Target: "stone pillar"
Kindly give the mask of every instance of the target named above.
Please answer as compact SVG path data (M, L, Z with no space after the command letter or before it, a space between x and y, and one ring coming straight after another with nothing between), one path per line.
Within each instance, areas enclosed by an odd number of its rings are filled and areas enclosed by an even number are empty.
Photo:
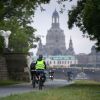
M5 58L0 56L0 80L7 80L8 78L8 73L7 69L6 62Z
M8 71L9 75L9 78L13 80L25 81L29 81L29 71L26 71L27 68L28 70L26 55L27 57L27 54L19 53L6 53L5 55L7 66Z

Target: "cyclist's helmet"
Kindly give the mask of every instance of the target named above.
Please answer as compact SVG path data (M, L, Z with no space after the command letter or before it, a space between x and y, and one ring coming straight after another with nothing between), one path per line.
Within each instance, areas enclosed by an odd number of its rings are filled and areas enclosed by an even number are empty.
M43 55L39 55L39 58L42 59L43 57Z

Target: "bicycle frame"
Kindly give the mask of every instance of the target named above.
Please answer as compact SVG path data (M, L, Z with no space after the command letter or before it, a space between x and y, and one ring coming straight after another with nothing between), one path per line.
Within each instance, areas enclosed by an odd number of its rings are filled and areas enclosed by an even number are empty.
M38 85L40 90L42 90L43 84L44 83L44 75L45 74L43 70L32 70L32 72L35 72L36 73L36 76L34 76L32 82L33 88L35 88L35 83L36 83L36 81L38 79ZM37 78L37 79L36 78Z

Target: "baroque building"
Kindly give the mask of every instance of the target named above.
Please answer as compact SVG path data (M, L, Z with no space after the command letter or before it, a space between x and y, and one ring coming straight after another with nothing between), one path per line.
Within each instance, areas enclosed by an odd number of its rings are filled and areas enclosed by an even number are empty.
M95 46L92 46L91 51L89 54L85 54L83 53L76 55L76 56L78 60L78 64L79 66L88 67L100 67L100 51L96 51Z
M51 27L47 32L46 40L46 44L44 45L42 44L41 39L40 39L38 47L37 56L41 54L45 57L47 64L49 64L51 66L65 66L66 68L71 66L72 65L76 65L74 66L78 65L79 67L83 66L84 67L100 67L100 52L96 52L96 50L94 46L92 46L91 51L89 54L79 53L81 54L76 55L74 51L73 44L71 37L70 36L69 45L68 49L66 49L65 37L64 32L60 27L59 19L59 15L57 11L55 10L52 15L52 22Z
M44 46L41 41L40 39L39 44L38 50L37 53L37 55L43 54L42 55L46 56L53 55L51 56L62 55L75 55L74 49L73 46L72 40L70 37L69 47L70 48L66 49L65 37L64 32L60 27L59 19L59 15L57 11L55 10L52 15L52 22L51 27L47 32L46 40L46 44Z
M95 46L92 46L91 51L90 55L89 53L88 56L88 65L96 67L100 67L100 51L96 51Z
M45 60L47 65L51 67L64 68L70 68L70 66L74 64L75 65L79 64L78 63L78 61L76 57L75 56L67 55L63 56L65 55L61 56L60 55L58 56L48 56Z

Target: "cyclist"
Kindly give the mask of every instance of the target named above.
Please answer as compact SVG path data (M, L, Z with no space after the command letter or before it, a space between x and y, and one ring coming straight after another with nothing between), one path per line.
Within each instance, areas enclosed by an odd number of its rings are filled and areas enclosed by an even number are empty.
M46 68L46 64L44 60L43 61L43 56L41 55L39 55L39 57L36 62L35 67L35 68L37 71L37 76L41 75L39 74L42 73L43 73L44 81L42 82L45 82L46 78L44 71ZM40 77L38 77L38 78L39 78Z
M49 76L52 81L54 78L54 71L52 70L49 71Z
M35 66L36 64L33 60L30 66L31 79L32 80L34 75L36 75L36 73L31 70L35 70Z

